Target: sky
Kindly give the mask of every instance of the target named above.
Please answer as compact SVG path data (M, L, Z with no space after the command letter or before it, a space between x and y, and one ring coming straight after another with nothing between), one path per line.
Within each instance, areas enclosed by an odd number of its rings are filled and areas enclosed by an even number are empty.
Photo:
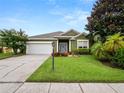
M10 29L15 28L13 29L19 30L20 28L25 31L29 36L34 35L52 32L59 31L66 31L70 29L74 29L81 32L86 32L84 28L87 23L87 17L90 16L91 11L94 3L95 3L95 0L0 0L0 12L1 10L0 17L0 29Z

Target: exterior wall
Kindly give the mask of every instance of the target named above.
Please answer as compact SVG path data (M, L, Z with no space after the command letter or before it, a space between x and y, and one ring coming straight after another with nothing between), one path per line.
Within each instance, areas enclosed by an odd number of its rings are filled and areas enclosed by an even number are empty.
M77 49L77 40L72 40L71 43L71 51L73 51Z
M87 40L85 36L83 35L78 36L74 41L73 39L71 42L71 51L73 51L77 49L77 40L79 39L83 40Z
M80 35L80 36L75 39L85 39L87 38L83 35Z
M81 35L77 37L77 36L75 40L71 40L69 42L70 45L69 45L69 51L71 52L72 51L76 50L77 49L77 40L82 39L82 40L88 40L88 39L86 39L86 37L84 35ZM32 40L32 41L44 41L44 42L46 41L46 42L50 42L53 41L55 43L55 48L54 48L55 52L58 52L57 50L59 49L57 49L57 45L59 43L59 39L57 44L57 40ZM71 36L75 35L76 33L73 32L66 33L66 35ZM31 41L31 40L30 40ZM70 46L71 45L71 46Z

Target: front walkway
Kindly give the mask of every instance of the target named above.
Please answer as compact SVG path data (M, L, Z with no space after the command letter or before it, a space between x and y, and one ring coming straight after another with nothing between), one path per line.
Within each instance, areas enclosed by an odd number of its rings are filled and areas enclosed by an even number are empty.
M1 83L0 86L0 93L124 93L124 83Z

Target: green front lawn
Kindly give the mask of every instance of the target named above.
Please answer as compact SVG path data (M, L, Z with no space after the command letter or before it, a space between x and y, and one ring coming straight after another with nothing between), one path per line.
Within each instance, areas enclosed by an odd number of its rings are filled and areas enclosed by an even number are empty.
M92 55L82 55L84 56L76 57L56 57L55 60L55 71L52 71L51 68L51 62L52 58L51 57L42 65L29 77L27 81L30 82L124 82L124 70L122 70L110 67L104 65L100 62L95 59Z
M8 58L13 56L13 53L0 53L0 59L3 59Z

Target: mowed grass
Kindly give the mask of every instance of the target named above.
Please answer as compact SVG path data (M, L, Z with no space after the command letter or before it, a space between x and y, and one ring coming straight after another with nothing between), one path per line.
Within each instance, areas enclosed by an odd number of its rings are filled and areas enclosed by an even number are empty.
M13 53L0 53L0 60L3 59L8 58L13 56Z
M93 57L92 55L82 55L84 56L76 57L55 57L55 71L52 71L51 66L52 62L52 58L51 57L46 60L46 62L37 69L27 80L29 82L124 82L124 70L119 69L110 67L104 65Z

